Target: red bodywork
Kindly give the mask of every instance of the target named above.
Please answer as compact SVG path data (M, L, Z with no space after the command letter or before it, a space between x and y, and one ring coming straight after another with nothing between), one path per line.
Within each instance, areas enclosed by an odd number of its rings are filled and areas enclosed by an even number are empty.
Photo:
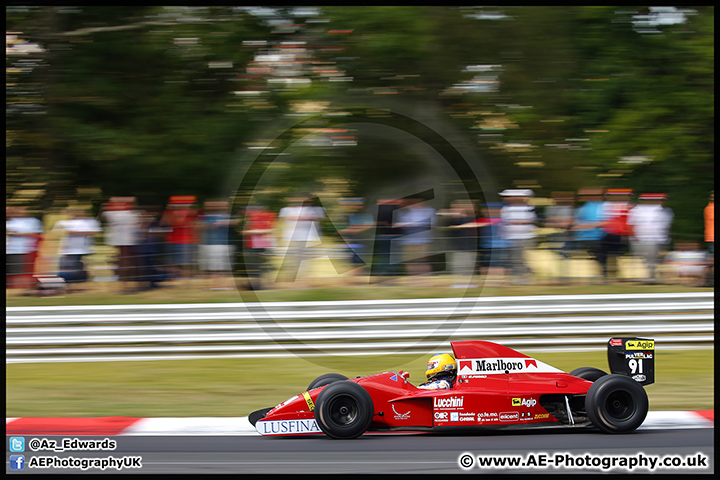
M371 396L374 409L373 421L368 431L416 431L469 427L501 427L548 423L565 424L579 426L588 424L586 417L566 414L570 401L579 396L583 400L592 382L575 377L507 347L486 341L460 341L451 343L458 365L458 374L453 390L426 390L415 387L398 373L388 372L346 380L360 384ZM295 396L276 407L256 423L256 430L263 435L296 435L323 434L315 422L314 404L323 386Z

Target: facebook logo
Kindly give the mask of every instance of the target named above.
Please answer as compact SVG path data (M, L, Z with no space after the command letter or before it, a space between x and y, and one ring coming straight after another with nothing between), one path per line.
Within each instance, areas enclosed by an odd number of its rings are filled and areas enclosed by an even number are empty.
M9 441L9 450L12 452L24 452L25 448L25 441L24 437L11 437Z
M10 458L10 469L13 470L24 470L25 463L25 459L24 455L11 455Z

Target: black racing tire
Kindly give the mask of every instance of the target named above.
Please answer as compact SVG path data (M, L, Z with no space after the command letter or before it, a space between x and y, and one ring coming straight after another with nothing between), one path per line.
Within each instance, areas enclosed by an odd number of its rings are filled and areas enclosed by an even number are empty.
M342 439L350 439L359 437L368 429L373 419L374 409L371 396L363 387L353 382L343 381L329 384L320 392L315 403L315 418L321 430L331 438Z
M604 376L608 375L605 371L592 367L580 367L570 372L570 375L593 382Z
M307 391L309 391L315 388L321 387L337 381L347 380L349 378L344 375L336 373L328 373L322 375L318 377L309 384Z
M274 408L275 407L269 407L267 408L261 409L253 412L248 415L248 420L254 427L257 422L258 421L266 416L268 412Z
M592 423L604 433L627 433L636 430L644 421L648 412L649 406L647 394L641 385L628 376L616 374L610 374L596 380L589 389L586 395L585 406L588 417Z

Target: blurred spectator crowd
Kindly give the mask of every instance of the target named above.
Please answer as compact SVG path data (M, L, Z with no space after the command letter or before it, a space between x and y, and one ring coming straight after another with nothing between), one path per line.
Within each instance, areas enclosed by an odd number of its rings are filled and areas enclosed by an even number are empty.
M205 279L205 288L216 290L233 288L233 276L244 278L248 289L309 287L312 259L329 258L335 274L349 280L361 278L390 282L401 277L410 285L430 285L442 275L448 285L462 287L544 283L603 283L622 280L714 286L714 191L703 212L697 212L704 220L704 242L670 238L674 216L663 193L636 193L628 189L583 188L577 192L556 192L539 204L530 189L509 189L499 192L503 202L476 204L469 199L453 201L447 208L436 210L426 198L381 200L369 206L362 198L342 198L329 215L319 199L303 193L287 199L287 204L276 213L259 204L233 213L228 200L207 200L200 205L194 195L173 195L163 207L140 207L135 197L113 197L103 204L97 216L92 216L89 207L71 206L49 227L22 206L6 206L6 287L30 294L82 291L89 280L113 280L118 293L132 293L173 285L176 280ZM60 239L51 252L41 247L49 234ZM104 247L103 261L98 263L98 247Z

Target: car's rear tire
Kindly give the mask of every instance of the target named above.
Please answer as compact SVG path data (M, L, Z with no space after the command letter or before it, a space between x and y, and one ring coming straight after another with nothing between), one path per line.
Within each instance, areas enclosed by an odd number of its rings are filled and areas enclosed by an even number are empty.
M327 385L334 382L339 381L347 380L349 378L344 375L336 373L328 373L322 375L318 377L310 383L307 389L309 391L315 388Z
M649 406L647 395L642 386L630 377L617 374L610 374L597 379L588 390L585 401L585 406L588 417L593 424L605 433L623 433L632 432L640 426L646 417Z
M604 376L608 375L605 371L592 367L580 367L570 372L570 375L593 382Z
M348 439L355 438L363 434L369 427L373 418L373 403L370 394L361 386L356 383L343 381L329 384L320 392L315 403L315 417L319 427L328 436L338 439Z

